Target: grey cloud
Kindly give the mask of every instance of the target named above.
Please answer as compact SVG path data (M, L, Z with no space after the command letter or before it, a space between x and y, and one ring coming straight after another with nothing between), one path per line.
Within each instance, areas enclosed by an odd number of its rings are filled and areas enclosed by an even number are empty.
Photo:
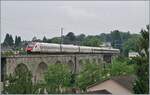
M94 1L70 1L72 2L64 1L37 1L39 2L34 1L26 2L28 1L23 2L15 1L10 2L6 1L2 1L1 6L1 22L2 26L1 36L2 36L1 40L3 40L5 36L6 33L9 33L14 35L12 36L19 35L25 40L31 40L33 36L37 36L39 38L43 38L43 36L45 36L49 38L56 36L60 36L60 27L64 27L64 34L67 34L69 32L73 32L77 34L83 33L89 35L94 35L99 34L103 32L108 33L112 30L118 29L122 31L131 31L131 33L137 33L139 32L141 28L145 27L146 24L148 24L149 18L148 1Z

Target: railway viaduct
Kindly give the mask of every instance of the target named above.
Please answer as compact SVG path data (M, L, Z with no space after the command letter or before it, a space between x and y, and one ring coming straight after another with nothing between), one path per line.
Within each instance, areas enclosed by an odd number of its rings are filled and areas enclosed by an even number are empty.
M16 68L20 67L18 66L23 66L30 70L33 76L33 81L35 82L43 80L43 73L48 69L48 65L51 64L68 64L70 68L70 70L74 73L78 73L80 69L80 65L82 62L86 63L90 62L94 62L100 64L111 63L112 58L118 55L118 52L111 52L113 51L109 52L95 54L43 54L37 55L39 54L32 55L30 54L26 55L22 55L6 57L2 56L1 59L1 78L3 82L5 80L5 76L10 74L14 72L15 72Z

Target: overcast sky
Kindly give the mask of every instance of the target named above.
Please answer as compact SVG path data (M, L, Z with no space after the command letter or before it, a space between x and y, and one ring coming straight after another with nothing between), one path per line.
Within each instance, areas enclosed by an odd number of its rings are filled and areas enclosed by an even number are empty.
M14 38L15 36L16 35L21 36L23 40L30 40L35 36L41 39L45 36L48 38L54 37L56 36L60 36L60 28L63 27L64 29L64 35L68 33L69 32L73 32L77 35L83 33L87 35L97 35L101 33L109 33L110 31L118 29L118 30L126 32L129 31L132 33L139 33L141 29L141 28L145 28L145 25L149 23L149 5L148 1L20 1L22 2L16 1L2 1L1 4L1 41L3 41L6 34L7 33L12 34Z

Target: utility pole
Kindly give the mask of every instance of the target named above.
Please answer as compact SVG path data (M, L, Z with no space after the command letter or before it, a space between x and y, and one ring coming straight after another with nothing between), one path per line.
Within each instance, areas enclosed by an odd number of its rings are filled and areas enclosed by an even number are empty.
M61 53L62 52L62 48L63 40L63 28L61 26L61 35L60 48Z
M63 28L61 28L61 44L63 44Z

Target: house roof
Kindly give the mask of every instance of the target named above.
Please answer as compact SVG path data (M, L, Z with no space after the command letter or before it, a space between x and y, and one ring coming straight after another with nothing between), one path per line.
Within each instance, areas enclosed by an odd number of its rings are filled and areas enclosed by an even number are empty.
M113 94L105 89L102 90L98 90L92 91L87 92L86 94Z
M135 76L117 76L119 77L114 77L110 79L113 80L122 86L131 91L133 90L133 81L135 80Z
M98 83L96 83L87 87L87 89L95 86L105 82L109 80L112 80L120 85L125 88L132 92L133 90L132 91L133 85L132 87L133 83L134 79L135 81L135 76L131 75L133 76L121 76L113 77L107 80L102 81ZM96 93L100 92L100 93L104 91L99 90L101 91L98 90L98 91L93 91L89 93L93 93L98 94ZM107 91L107 90L106 89L106 91ZM104 94L105 94L106 93L104 93Z

